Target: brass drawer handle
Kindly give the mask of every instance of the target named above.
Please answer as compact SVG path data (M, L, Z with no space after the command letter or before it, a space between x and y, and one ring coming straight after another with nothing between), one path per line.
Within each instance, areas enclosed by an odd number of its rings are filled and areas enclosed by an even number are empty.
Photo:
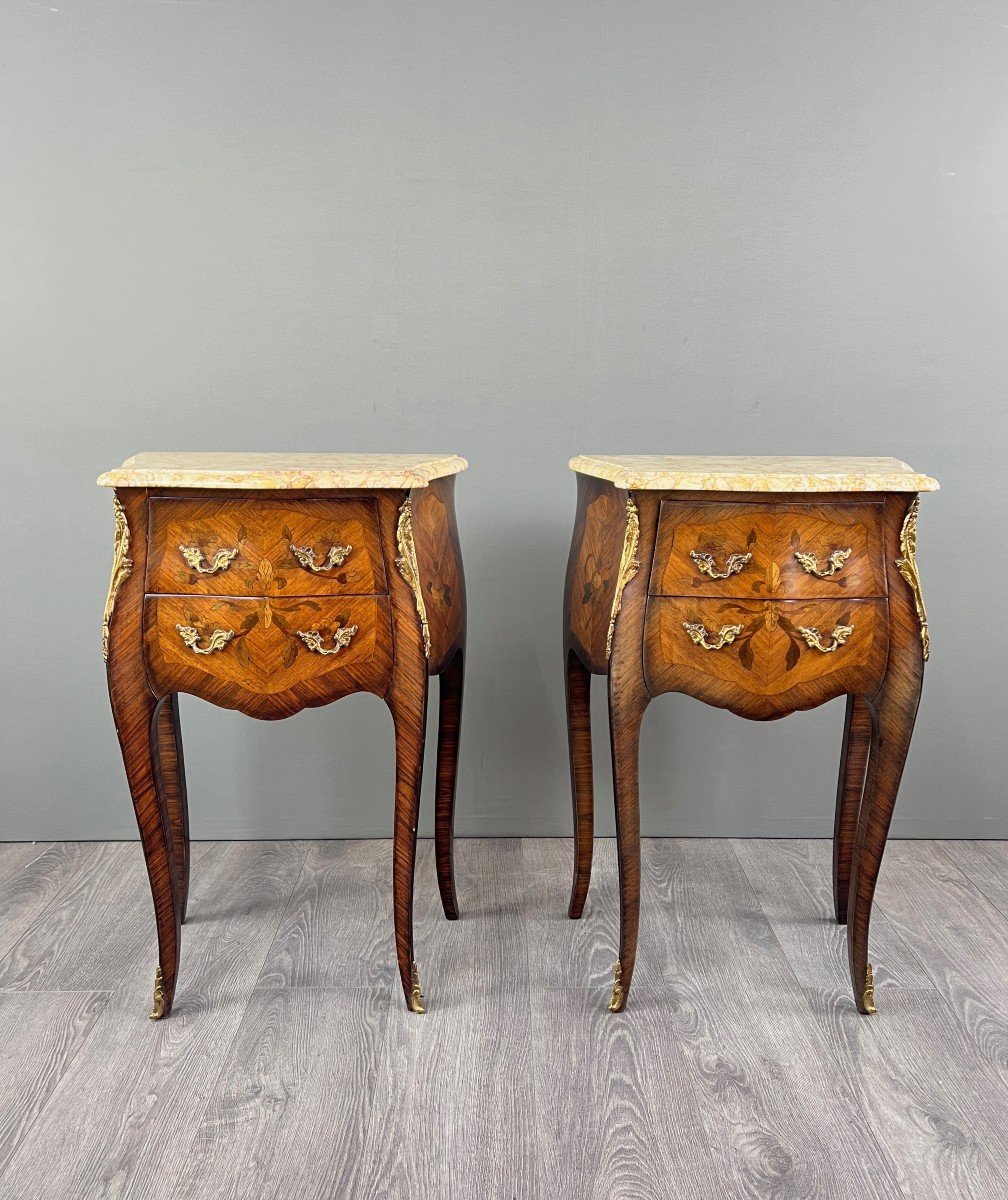
M193 626L177 624L176 628L186 646L190 648L195 654L207 655L223 649L234 636L234 631L217 628L210 635L207 645L203 648L198 644L201 636L198 630Z
M298 636L311 651L325 656L337 654L341 650L349 645L353 637L358 631L358 626L352 625L337 628L333 636L334 645L330 648L324 647L322 634L318 630L302 631L297 631Z
M301 567L313 573L323 573L342 565L353 549L350 544L343 546L335 545L331 546L325 559L322 564L317 563L314 548L310 547L301 547L291 544L290 549Z
M849 636L854 632L854 627L845 625L836 625L832 631L830 644L822 644L818 628L812 627L806 627L798 626L798 631L804 638L809 647L824 653L832 653L839 647L844 645Z
M796 551L794 556L806 572L820 578L827 578L839 572L852 553L851 548L835 550L828 556L825 567L820 567L818 559L814 555L800 551Z
M238 548L228 549L219 549L214 556L210 564L206 565L203 552L198 546L181 544L178 548L188 566L199 574L212 575L220 571L227 570L231 563L238 553Z
M684 622L683 626L694 644L706 650L718 650L732 643L738 635L743 632L744 625L723 625L719 631L714 641L708 641L708 633L704 624Z
M694 550L690 552L690 556L700 573L706 575L712 579L726 579L742 570L752 559L752 553L733 553L726 559L726 569L722 572L717 571L714 558L711 554Z

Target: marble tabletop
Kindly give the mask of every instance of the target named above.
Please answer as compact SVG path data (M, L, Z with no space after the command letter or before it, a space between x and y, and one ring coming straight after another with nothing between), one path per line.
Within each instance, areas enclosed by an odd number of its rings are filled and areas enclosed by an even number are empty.
M455 455L415 454L311 453L243 453L182 452L176 453L141 453L128 458L120 467L103 473L96 481L100 487L184 487L228 489L302 489L407 488L426 487L432 480L462 472L468 465L465 459Z
M570 460L569 467L579 473L610 481L620 488L638 490L697 490L759 492L936 492L940 487L936 480L916 472L907 464L897 459L884 457L772 456L578 455Z

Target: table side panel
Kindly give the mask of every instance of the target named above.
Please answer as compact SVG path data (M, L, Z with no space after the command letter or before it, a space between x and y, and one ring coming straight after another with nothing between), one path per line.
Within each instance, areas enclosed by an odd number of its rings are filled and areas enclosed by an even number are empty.
M578 475L578 502L565 582L564 599L564 621L565 651L573 649L586 667L595 673L607 674L606 644L627 526L627 494L608 482L584 475Z
M445 477L411 493L412 525L421 588L431 641L428 669L430 674L439 674L454 656L456 650L465 645L466 627L466 589L454 502L455 477Z

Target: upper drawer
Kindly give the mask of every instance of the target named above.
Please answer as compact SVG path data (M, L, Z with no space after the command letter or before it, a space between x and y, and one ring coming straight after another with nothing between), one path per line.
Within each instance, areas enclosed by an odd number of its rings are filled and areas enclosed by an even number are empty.
M146 587L147 593L249 596L372 595L387 592L375 504L371 499L251 500L157 498L150 501L150 538Z
M874 597L886 594L879 519L881 507L875 504L776 505L662 501L650 587L653 595L754 598L781 597Z

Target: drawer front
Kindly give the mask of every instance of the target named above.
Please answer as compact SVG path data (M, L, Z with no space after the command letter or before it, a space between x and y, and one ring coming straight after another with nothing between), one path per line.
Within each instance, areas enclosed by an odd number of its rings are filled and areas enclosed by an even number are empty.
M670 596L762 598L873 597L885 595L880 526L881 506L869 503L848 505L745 504L662 501L650 587L651 594Z
M383 693L390 674L392 637L388 598L382 597L311 598L250 600L176 596L148 596L144 605L144 634L146 657L152 686L158 695L173 691L189 692L224 707L240 709L254 716L275 718L361 690Z
M809 708L846 693L873 693L884 673L888 654L887 604L882 600L739 601L704 599L650 598L645 621L645 675L651 694L681 690L705 701L757 719L770 719L798 709Z
M387 592L375 504L370 498L329 500L203 500L159 498L150 502L150 539L146 592L156 594L257 596L372 595Z

